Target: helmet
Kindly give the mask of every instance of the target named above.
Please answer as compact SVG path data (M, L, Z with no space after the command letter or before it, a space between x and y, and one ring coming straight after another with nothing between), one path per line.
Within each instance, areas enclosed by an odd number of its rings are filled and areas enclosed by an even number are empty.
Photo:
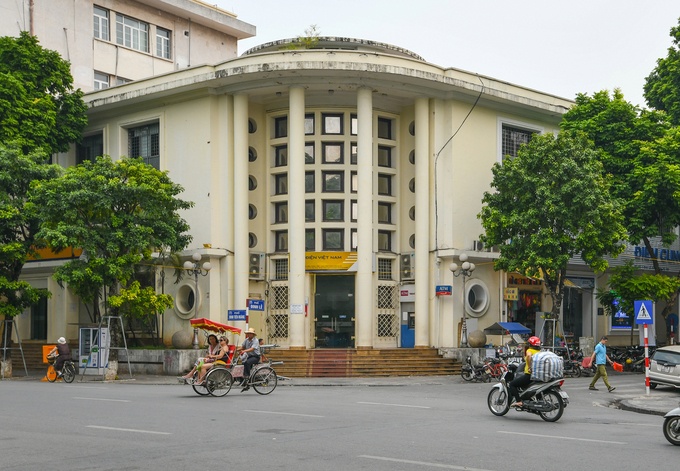
M536 336L532 336L528 339L528 343L532 346L539 347L541 344L540 338Z

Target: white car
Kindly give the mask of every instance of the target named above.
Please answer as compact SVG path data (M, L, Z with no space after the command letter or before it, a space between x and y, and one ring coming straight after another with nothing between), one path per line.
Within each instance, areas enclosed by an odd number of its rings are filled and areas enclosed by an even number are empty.
M665 385L680 388L680 345L668 346L658 348L653 354L650 359L650 368L649 372L650 386L652 389L659 385Z

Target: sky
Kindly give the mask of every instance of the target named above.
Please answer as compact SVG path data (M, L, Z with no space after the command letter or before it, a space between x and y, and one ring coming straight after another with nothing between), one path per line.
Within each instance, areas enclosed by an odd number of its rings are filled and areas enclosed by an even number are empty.
M257 27L257 36L239 42L239 54L257 45L281 39L302 36L314 24L322 36L338 36L377 41L404 48L439 66L461 69L573 100L577 93L592 94L601 90L621 89L626 100L636 105L645 106L643 91L645 79L672 44L670 29L679 24L680 0L420 0L416 1L396 0L202 0L238 15L238 19Z

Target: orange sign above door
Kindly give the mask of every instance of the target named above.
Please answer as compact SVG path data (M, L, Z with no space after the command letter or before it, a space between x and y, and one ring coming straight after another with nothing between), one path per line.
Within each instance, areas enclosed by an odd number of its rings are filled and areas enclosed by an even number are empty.
M335 270L336 271L356 271L354 266L357 260L357 252L306 252L305 257L305 269L308 271Z

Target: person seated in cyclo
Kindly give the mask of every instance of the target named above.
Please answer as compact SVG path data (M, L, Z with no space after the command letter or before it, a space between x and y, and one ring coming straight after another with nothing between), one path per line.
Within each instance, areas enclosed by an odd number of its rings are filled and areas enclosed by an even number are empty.
M204 363L214 361L214 356L218 353L220 349L220 345L217 338L216 334L211 334L208 336L207 357L199 357L196 361L191 371L185 375L180 378L186 380L193 378L194 373L198 370L200 370Z
M221 336L219 340L220 348L217 353L213 355L209 355L209 361L203 363L198 372L198 378L194 384L201 385L207 373L217 362L221 362L221 364L227 364L229 352L228 340L226 336Z
M61 377L62 373L61 371L65 362L70 359L71 355L70 349L64 337L60 337L57 341L57 345L49 352L48 356L52 356L57 355L56 361L53 366L57 373L57 377Z
M514 380L509 383L508 388L510 395L511 407L521 407L524 405L520 400L520 394L519 390L524 388L531 383L531 378L532 356L536 353L540 352L541 342L539 338L535 336L531 336L527 341L529 345L525 353L525 364L524 373L517 376Z
M249 328L245 333L246 338L238 350L240 352L240 356L244 369L244 380L246 382L241 392L248 390L250 386L246 383L249 377L252 366L258 364L260 361L261 356L260 347L254 328Z

